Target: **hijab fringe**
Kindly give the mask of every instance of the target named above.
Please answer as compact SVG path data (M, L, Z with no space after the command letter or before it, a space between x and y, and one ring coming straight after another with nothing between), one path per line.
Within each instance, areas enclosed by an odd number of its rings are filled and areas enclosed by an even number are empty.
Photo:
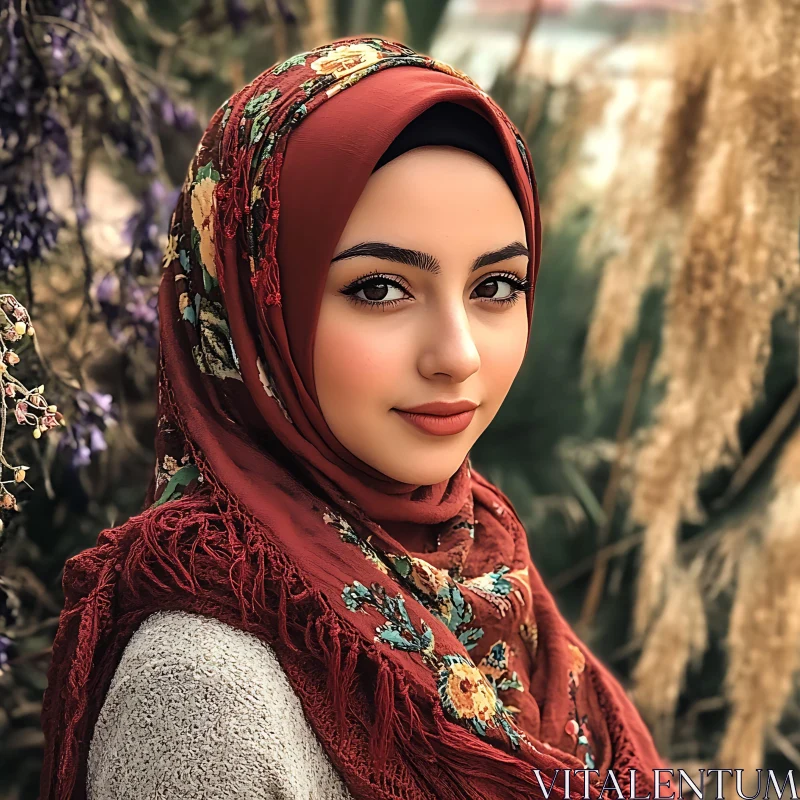
M442 709L432 704L435 728L426 727L412 700L412 691L395 665L373 644L368 644L332 610L323 594L302 584L301 574L235 504L214 493L211 502L218 511L196 509L197 497L185 497L135 516L114 531L101 533L99 555L108 559L96 585L63 612L59 639L54 646L53 663L56 670L70 669L63 702L65 726L48 741L62 744L59 756L63 778L56 798L72 798L78 776L77 744L91 734L85 699L95 691L106 692L125 645L137 626L158 610L179 610L212 615L239 629L258 635L275 647L279 657L290 652L319 660L328 674L327 686L341 733L347 716L355 717L366 729L377 775L371 778L387 785L376 797L394 797L384 768L400 755L409 768L422 764L437 767L430 773L440 779L430 785L437 798L453 800L464 796L464 785L486 785L487 791L476 796L490 800L511 800L520 796L542 796L531 766L496 748L444 717ZM355 700L356 663L363 654L377 665L374 714L363 717L364 704ZM122 617L126 636L108 643L112 608L119 583L128 581L137 610ZM207 587L223 580L226 576L228 604L222 607ZM77 624L79 631L74 653L63 648L67 630ZM80 554L68 560L65 571L75 580L82 564ZM306 686L295 687L311 717L325 710L306 706L310 698ZM233 525L245 521L244 534L236 541L227 536ZM87 679L96 660L101 685L89 686ZM173 576L181 592L174 591L158 577L165 572ZM193 550L182 550L180 544L195 539ZM563 798L556 782L550 798ZM180 553L189 554L188 564L179 562ZM546 786L554 779L542 774Z
M261 297L266 305L281 305L281 296L279 282L279 269L276 255L277 251L278 221L280 206L278 186L283 159L283 152L277 152L267 163L262 184L262 195L265 199L267 210L267 216L259 231L260 252L262 253L258 265L259 269L254 278L254 287L257 291L255 297Z

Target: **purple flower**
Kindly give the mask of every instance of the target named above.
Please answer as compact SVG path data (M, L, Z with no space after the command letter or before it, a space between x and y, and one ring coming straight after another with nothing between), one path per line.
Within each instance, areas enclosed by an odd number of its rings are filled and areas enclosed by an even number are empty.
M158 343L158 287L140 285L140 279L121 269L120 274L110 273L101 279L95 289L95 294L113 339L120 348L126 348L137 342L141 342L150 349L156 348ZM124 307L121 298L124 294Z
M10 658L9 653L14 645L14 641L4 635L0 634L0 671L2 671L8 663Z
M11 270L31 263L41 258L54 246L62 221L50 207L46 189L43 182L39 182L37 176L23 178L21 183L11 183L0 186L0 271Z
M76 404L80 412L84 415L88 417L93 415L101 418L104 422L109 418L113 418L113 398L111 394L87 391L79 391L75 397Z
M113 399L112 394L95 392L88 392L88 394L92 399L104 418L105 419L114 415L113 408Z
M129 91L127 82L111 76L120 75L121 66L110 57L86 45L86 36L56 22L24 25L23 12L67 21L92 34L98 34L94 27L105 24L89 12L88 0L45 0L38 4L22 4L17 0L3 3L0 18L0 166L3 175L0 187L0 273L29 265L43 258L53 248L63 222L52 209L44 176L49 170L56 176L72 174L72 157L69 132L74 125L92 126L91 135L82 138L90 144L101 134L111 140L123 157L133 162L140 174L152 175L157 169L156 146L159 119L181 131L196 125L194 108L186 102L173 100L163 88L155 86L143 103ZM141 215L131 223L132 256L129 270L134 274L153 274L162 257L157 234L150 221L160 224L158 213L144 207ZM89 216L79 190L73 186L73 196L78 224L84 224ZM96 66L114 81L112 86L98 78ZM86 107L100 110L86 115Z
M297 17L288 3L284 0L277 0L277 7L282 18L285 23L291 25L297 23Z
M64 431L58 443L58 451L66 457L68 467L73 471L90 464L94 455L108 448L104 433L107 428L119 421L111 394L79 390L75 396L76 414Z
M243 30L245 23L249 20L251 13L242 0L226 0L225 5L228 20L235 32L239 33Z
M197 117L192 105L186 102L173 100L163 87L155 86L150 94L150 101L160 120L169 127L173 127L177 130L182 131L191 129L197 121Z

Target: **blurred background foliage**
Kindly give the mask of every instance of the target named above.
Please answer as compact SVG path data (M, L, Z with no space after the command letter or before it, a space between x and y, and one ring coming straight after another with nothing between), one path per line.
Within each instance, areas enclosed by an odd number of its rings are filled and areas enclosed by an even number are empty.
M532 149L543 202L545 245L529 357L500 414L472 451L475 465L510 495L528 527L533 558L571 623L628 687L665 756L675 767L800 768L800 710L797 681L800 652L800 454L797 326L800 6L780 0L606 0L182 0L5 0L0 18L0 516L0 799L36 798L42 741L38 715L61 601L61 571L66 558L94 544L99 532L139 511L153 466L157 288L168 222L182 177L206 122L224 99L274 62L338 36L368 32L392 36L467 71L510 112Z

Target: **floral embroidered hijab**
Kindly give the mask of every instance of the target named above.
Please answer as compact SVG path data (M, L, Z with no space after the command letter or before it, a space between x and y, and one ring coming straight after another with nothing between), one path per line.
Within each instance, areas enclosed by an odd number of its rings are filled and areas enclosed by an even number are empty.
M524 528L506 496L465 463L449 480L434 486L399 485L353 456L333 437L319 410L311 370L313 338L326 273L341 232L379 157L405 125L437 102L461 103L492 123L515 175L531 254L528 278L535 284L541 248L537 193L527 146L507 116L473 81L455 69L393 41L365 37L340 40L272 66L232 97L213 115L188 172L172 222L160 292L160 349L156 470L143 511L119 527L102 531L95 546L66 561L64 576L65 605L57 632L42 716L46 745L40 798L85 798L87 750L103 699L127 641L145 618L158 610L181 610L212 616L271 644L322 745L354 798L514 798L565 795L562 769L614 769L625 792L630 768L641 770L639 791L652 790L652 769L662 765L649 734L621 687L566 624L532 562ZM388 522L428 527L436 544L429 552L410 552L386 531ZM601 778L589 780L590 797L599 797Z

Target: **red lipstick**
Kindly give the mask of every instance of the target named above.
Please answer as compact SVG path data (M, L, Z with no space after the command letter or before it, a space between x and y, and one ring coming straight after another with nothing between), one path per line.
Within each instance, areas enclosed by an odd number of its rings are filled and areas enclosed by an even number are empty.
M471 422L478 404L468 400L447 402L441 401L427 403L406 409L393 409L408 422L424 432L434 435L451 435L461 432L467 428Z

